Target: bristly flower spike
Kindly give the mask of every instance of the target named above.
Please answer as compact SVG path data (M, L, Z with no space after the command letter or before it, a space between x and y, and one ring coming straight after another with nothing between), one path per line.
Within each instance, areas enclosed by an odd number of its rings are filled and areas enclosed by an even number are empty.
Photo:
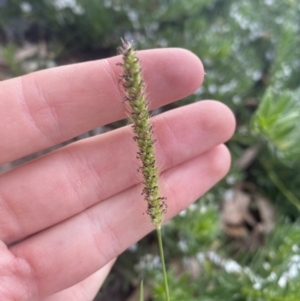
M122 40L123 46L119 48L119 52L122 56L123 62L121 65L123 69L123 73L120 78L122 82L125 93L125 101L129 103L130 110L129 119L132 123L134 134L133 138L137 143L139 150L136 157L141 161L142 165L139 169L143 176L143 181L144 187L142 193L147 204L147 213L150 217L155 228L160 229L166 209L164 198L159 195L159 174L156 162L155 156L153 132L149 117L148 106L148 101L145 95L145 85L142 77L141 66L135 51L129 42Z

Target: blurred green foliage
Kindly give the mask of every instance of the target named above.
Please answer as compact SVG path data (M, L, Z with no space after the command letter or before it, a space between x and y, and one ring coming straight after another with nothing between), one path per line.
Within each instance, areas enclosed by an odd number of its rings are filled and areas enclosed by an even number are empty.
M292 161L299 161L300 149L300 121L300 89L295 91L287 90L276 90L269 87L263 96L260 105L253 118L252 129L268 141L269 146L275 151L280 158Z
M6 62L11 73L15 75L22 75L22 73L23 73L20 65L15 59L17 48L14 44L7 44L2 50L2 57L5 61Z
M14 60L16 49L27 43L46 41L50 57L58 64L99 58L114 55L121 36L133 41L139 49L159 47L183 47L191 50L201 58L206 70L204 85L188 98L166 107L165 110L201 99L218 99L227 104L234 111L237 121L236 134L228 144L233 158L232 168L225 180L197 203L166 225L163 231L166 248L166 258L170 265L175 261L180 261L183 266L193 258L200 265L200 274L192 276L188 269L182 274L173 268L169 271L172 300L227 300L250 301L298 300L300 259L299 254L299 241L300 177L299 173L300 153L299 139L300 121L299 115L300 83L300 5L298 0L191 0L187 1L171 0L113 0L97 1L71 0L65 1L51 0L0 0L0 42L2 58L9 65L9 75L19 75L22 70ZM220 217L220 203L225 192L242 181L250 182L261 193L267 197L277 210L276 230L269 234L254 248L235 249L234 244L223 232ZM145 255L157 252L155 243L151 235L138 243L138 250L129 250L120 257L113 274L122 277L122 290L129 292L131 285L131 280L140 269L133 270L132 266L145 266ZM141 272L146 279L154 277L154 300L162 300L163 290L159 272L150 263L150 270ZM240 168L237 163L247 150L251 146L258 146L258 153L247 167ZM244 244L250 243L246 238Z

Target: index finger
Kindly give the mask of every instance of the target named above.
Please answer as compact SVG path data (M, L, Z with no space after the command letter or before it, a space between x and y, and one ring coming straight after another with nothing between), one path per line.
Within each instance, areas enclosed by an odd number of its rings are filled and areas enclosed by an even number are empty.
M126 111L124 106L122 89L118 81L118 76L123 71L115 64L121 61L120 56L91 62L55 68L34 73L0 83L0 119L2 123L0 130L0 164L11 161L42 149L47 148L74 137L94 128L117 120L125 117ZM202 64L196 56L187 50L171 48L142 51L138 53L140 59L147 88L146 92L150 101L150 109L155 108L185 97L196 90L202 82L204 73Z

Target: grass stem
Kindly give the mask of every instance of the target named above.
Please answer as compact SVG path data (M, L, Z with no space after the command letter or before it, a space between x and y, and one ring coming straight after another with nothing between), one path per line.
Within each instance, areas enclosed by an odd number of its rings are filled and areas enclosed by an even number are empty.
M140 301L144 301L144 289L143 280L141 280L140 287Z
M291 190L288 189L285 185L280 179L274 171L272 170L271 169L268 164L264 163L263 160L259 160L260 163L264 168L266 170L267 174L271 180L275 185L280 192L285 196L287 200L291 203L300 211L300 204L298 198L293 194Z
M160 256L163 272L164 281L165 291L166 301L170 301L169 291L167 275L164 256L163 244L162 240L161 227L159 227L155 230L157 230L157 235L158 239L159 249Z

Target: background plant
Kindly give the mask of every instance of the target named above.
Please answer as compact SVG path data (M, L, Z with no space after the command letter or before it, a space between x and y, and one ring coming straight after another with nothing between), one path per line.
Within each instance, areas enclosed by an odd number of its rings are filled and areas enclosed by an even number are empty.
M226 179L196 203L164 227L166 260L171 268L169 272L171 289L174 293L174 300L276 300L298 300L300 259L299 254L299 237L300 179L299 122L300 54L300 6L297 0L192 0L188 1L170 0L87 1L81 0L58 1L42 0L21 1L17 0L0 0L0 75L2 79L50 66L115 55L115 50L122 35L134 41L139 49L159 47L184 47L196 53L203 61L206 71L204 86L189 98L162 108L166 110L202 99L218 99L230 106L237 118L237 130L233 138L228 144L233 157L232 169ZM98 300L128 300L140 283L135 280L137 274L148 280L147 275L154 277L154 283L145 282L145 298L147 298L147 285L154 288L154 300L161 300L163 291L155 272L159 265L155 256L156 245L154 236L150 235L120 257L105 287L99 294ZM248 213L257 221L255 225L240 212L238 216L242 222L233 229L226 224L226 204L233 199L233 193L239 201L249 199ZM272 218L273 226L266 226L258 195L263 196L276 212ZM30 55L23 55L29 45L36 48ZM115 123L112 128L120 125Z

